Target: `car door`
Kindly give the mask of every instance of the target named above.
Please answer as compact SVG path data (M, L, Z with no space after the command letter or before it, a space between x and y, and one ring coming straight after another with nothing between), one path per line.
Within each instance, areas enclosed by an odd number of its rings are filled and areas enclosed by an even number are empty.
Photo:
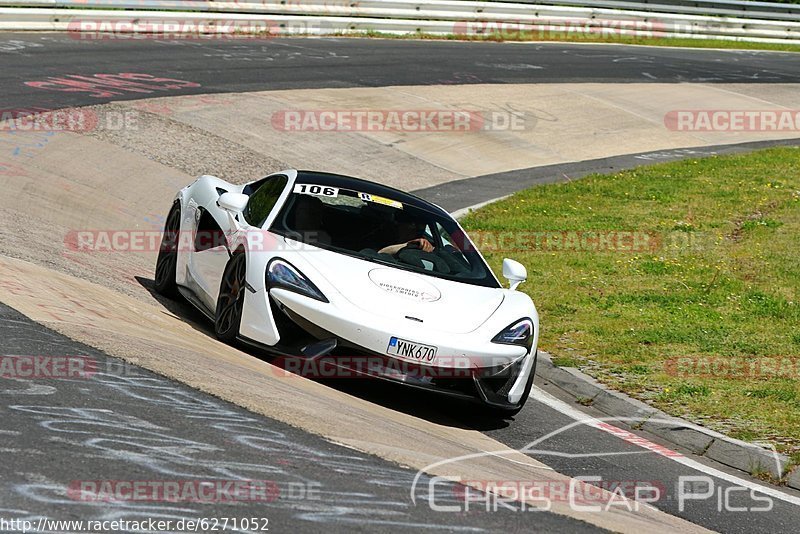
M190 261L192 272L196 282L203 294L199 296L211 310L215 309L222 275L230 255L228 244L231 233L235 231L226 212L217 206L215 200L213 205L197 208L197 229L193 253ZM254 228L260 228L274 207L288 180L285 175L273 175L245 187L242 192L249 196L248 204L238 222L242 231Z
M189 267L191 275L195 283L195 293L209 309L214 310L222 272L229 258L227 243L227 237L231 231L231 226L226 213L219 207L207 204L196 207L195 215L195 228L192 251L189 255ZM210 202L216 203L216 198Z

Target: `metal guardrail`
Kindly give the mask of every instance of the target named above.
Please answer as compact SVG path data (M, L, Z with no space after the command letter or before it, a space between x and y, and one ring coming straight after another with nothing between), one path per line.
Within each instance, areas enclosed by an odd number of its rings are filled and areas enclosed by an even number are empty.
M550 4L557 3L561 5L630 9L644 11L701 14L712 14L723 13L738 16L752 15L761 18L769 18L776 15L787 14L800 15L800 4L741 0L579 0L559 0L555 2L544 0L515 0L520 3L533 4Z
M706 15L719 15L757 18L769 20L800 20L800 4L738 0L557 0L514 0L516 4L602 8L652 12ZM297 5L314 3L301 0L21 0L13 1L5 0L0 2L0 6L17 7L46 7L154 9L231 12L249 12L254 13L273 10L282 5ZM319 0L316 4L325 4L332 7L356 7L363 3L357 0ZM508 0L483 0L489 2L508 3ZM787 15L797 17L793 19L784 19Z
M336 34L363 31L394 33L466 34L471 35L527 31L544 36L570 33L602 36L677 37L800 44L800 8L785 4L731 0L656 0L652 3L621 0L554 0L557 5L530 0L519 0L515 2L442 0L242 0L235 1L185 0L0 0L0 30L70 30L78 32L94 27L96 32L103 21L115 24L114 31L141 33L163 31L165 24L181 21L186 24L195 24L198 32L239 32L261 28L272 33ZM682 11L698 9L706 13L711 9L724 9L736 14L720 16L702 15ZM749 11L753 7L770 11Z

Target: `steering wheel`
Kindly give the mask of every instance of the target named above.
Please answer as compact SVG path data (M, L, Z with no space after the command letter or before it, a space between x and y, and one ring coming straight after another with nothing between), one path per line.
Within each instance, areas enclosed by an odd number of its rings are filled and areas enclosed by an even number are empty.
M426 252L418 248L405 247L398 252L397 258L404 263L424 269L426 268L422 260L432 263L434 267L434 271L445 274L449 274L451 270L447 262L436 254L432 252Z

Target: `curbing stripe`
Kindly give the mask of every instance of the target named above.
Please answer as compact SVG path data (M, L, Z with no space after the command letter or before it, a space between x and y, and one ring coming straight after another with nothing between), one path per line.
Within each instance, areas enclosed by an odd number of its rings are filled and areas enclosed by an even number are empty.
M612 417L640 417L659 420L655 423L646 421L641 425L635 426L660 437L670 443L725 465L749 474L757 472L766 472L776 479L781 478L789 462L788 457L768 449L761 449L758 445L741 441L710 430L702 432L693 424L679 418L674 417L622 393L608 389L594 379L574 368L562 368L554 365L549 354L539 350L540 358L536 373L545 380L579 400L592 399L592 407ZM791 473L786 480L787 486L800 490L800 468ZM665 424L663 420L674 421L674 424ZM629 426L621 422L619 426Z
M800 490L800 469L795 469L789 476L787 479L787 485L794 489Z

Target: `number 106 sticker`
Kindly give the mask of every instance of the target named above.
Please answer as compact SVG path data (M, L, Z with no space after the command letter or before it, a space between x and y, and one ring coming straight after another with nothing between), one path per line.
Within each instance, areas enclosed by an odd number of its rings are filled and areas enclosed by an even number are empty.
M337 197L339 189L334 187L309 184L295 184L293 191L295 193L306 194L330 197Z

